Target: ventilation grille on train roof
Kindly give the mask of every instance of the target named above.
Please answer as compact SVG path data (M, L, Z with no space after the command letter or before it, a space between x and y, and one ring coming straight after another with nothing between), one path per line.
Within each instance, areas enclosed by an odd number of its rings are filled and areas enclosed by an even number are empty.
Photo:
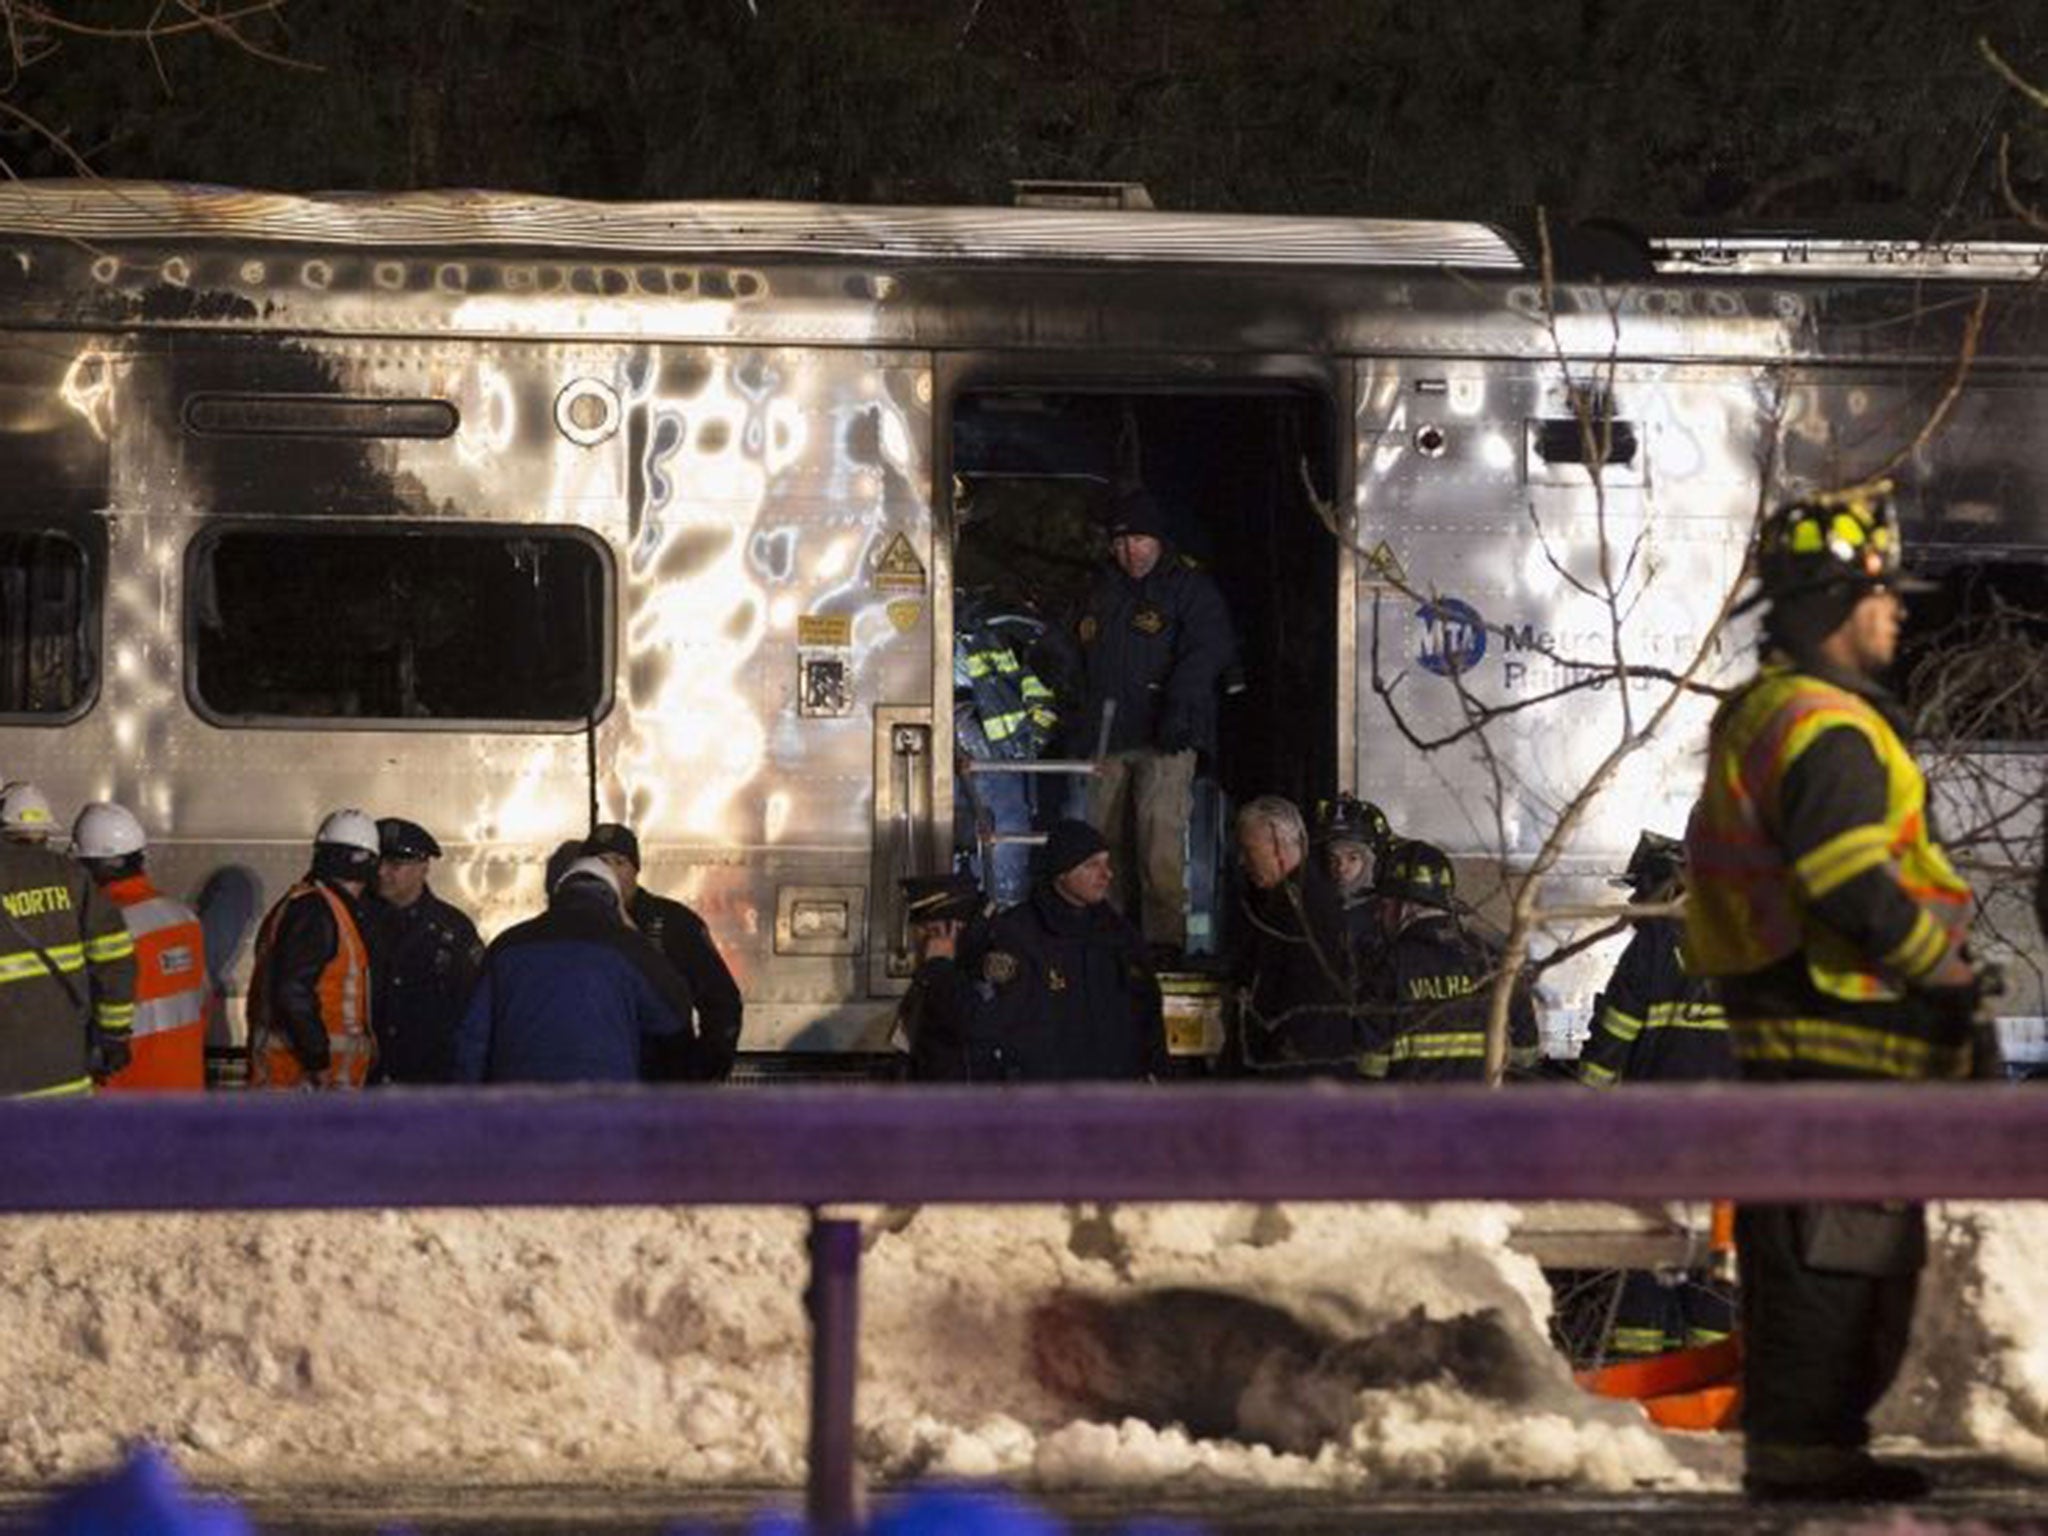
M1069 258L1290 265L1451 267L1518 270L1525 264L1501 233L1485 224L1418 220L1308 218L1051 208L878 208L761 202L605 204L492 192L284 195L167 183L48 181L0 185L0 232L95 242L216 239L336 245L584 248L629 252L747 256L809 253L882 259L1038 260Z

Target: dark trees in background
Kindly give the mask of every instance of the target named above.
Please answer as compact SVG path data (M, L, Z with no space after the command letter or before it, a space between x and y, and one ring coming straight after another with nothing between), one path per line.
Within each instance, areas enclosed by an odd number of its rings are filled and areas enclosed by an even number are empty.
M2031 79L2048 71L2048 9L2035 0L1843 0L917 0L79 0L0 0L15 68L0 83L0 104L13 111L0 150L16 175L72 174L71 162L37 130L50 129L101 173L281 188L492 187L607 198L767 197L877 202L1004 202L1012 177L1134 179L1167 208L1510 217L1541 202L1566 219L1780 221L1819 216L1910 233L1979 234L2004 215L1994 164L1999 133L2010 130L2023 193L2048 160L2044 120L1983 63L1980 35ZM233 16L241 43L202 23L142 41L109 33Z

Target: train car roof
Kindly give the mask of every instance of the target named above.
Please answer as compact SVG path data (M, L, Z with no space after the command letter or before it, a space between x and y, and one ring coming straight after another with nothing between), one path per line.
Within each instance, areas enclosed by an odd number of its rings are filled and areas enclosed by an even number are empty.
M1063 260L1526 270L1522 256L1501 231L1485 223L1408 219L1338 218L1031 207L874 207L774 202L603 203L490 191L281 194L190 184L52 179L0 185L0 234L100 243L217 240L354 247L567 249L661 256L833 256L872 260L991 262Z

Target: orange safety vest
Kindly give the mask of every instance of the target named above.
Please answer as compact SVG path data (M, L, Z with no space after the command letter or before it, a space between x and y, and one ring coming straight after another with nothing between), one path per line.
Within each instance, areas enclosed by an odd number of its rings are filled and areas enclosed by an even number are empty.
M321 1020L327 1034L331 1057L330 1080L335 1087L361 1088L375 1059L375 1043L370 1026L370 974L367 948L350 908L340 895L320 882L308 879L294 885L266 915L258 933L249 1000L249 1087L287 1090L310 1082L281 1020L271 1018L269 962L276 929L286 909L295 901L317 897L327 902L337 935L335 951L319 975L317 989Z
M1931 971L1968 930L1972 893L1927 831L1925 779L1904 744L1878 709L1852 691L1774 662L1718 709L1710 734L1706 785L1688 830L1687 965L1693 973L1717 978L1752 974L1798 953L1817 992L1850 1005L1899 1000L1900 983ZM1792 863L1775 840L1779 791L1789 768L1826 730L1852 728L1867 739L1887 779L1884 822L1851 829ZM1802 1062L1878 1076L1911 1078L1961 1075L1968 1049L1940 1053L1921 1041L1874 1026L1847 1010L1835 1018L1762 1021L1730 1018L1737 1056L1776 1063ZM1811 914L1809 904L1867 869L1884 867L1921 909L1915 927L1890 955L1870 958Z
M102 890L120 909L135 944L137 967L135 1016L131 1032L131 1064L101 1085L111 1091L161 1090L194 1091L204 1089L204 1022L208 988L203 932L197 916L183 904L162 895L143 873L109 882Z

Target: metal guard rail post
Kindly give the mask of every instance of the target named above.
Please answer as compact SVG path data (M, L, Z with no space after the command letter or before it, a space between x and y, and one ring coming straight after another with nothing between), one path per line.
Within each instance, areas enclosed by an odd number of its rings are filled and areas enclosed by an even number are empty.
M135 1095L84 1102L0 1102L0 1213L714 1204L811 1207L809 1310L813 1325L808 1503L816 1530L846 1530L855 1512L854 1445L859 1223L824 1208L855 1204L1182 1200L1734 1199L1764 1201L2048 1197L2048 1095L2019 1087L1822 1085L1646 1086L1597 1095L1566 1087L1358 1089L1333 1085L947 1089L856 1088L389 1091L358 1095Z

